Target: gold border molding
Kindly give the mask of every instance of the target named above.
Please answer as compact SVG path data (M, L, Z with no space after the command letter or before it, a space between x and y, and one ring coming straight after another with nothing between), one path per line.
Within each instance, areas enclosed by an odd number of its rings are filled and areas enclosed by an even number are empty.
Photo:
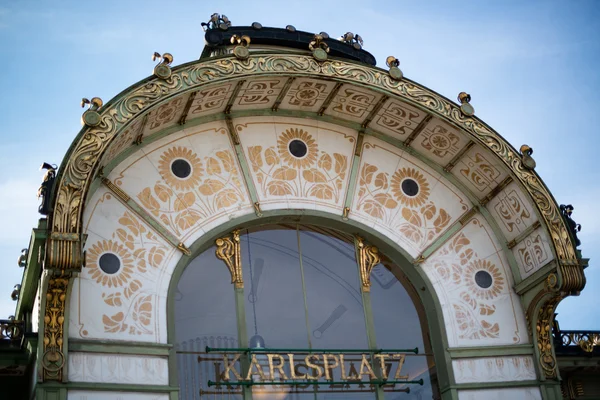
M370 276L372 269L381 261L378 249L375 246L366 244L363 238L355 235L355 244L358 264L359 266L361 282L361 290L364 292L370 292L371 283Z
M42 358L43 380L51 380L62 381L63 375L63 368L65 364L65 357L63 349L64 339L65 308L67 292L71 276L69 274L56 277L50 277L46 294L46 302L44 318L43 354Z
M216 239L215 243L217 247L216 250L216 257L224 261L231 275L231 283L234 284L235 288L244 288L241 261L240 230L234 230L230 236L228 236Z

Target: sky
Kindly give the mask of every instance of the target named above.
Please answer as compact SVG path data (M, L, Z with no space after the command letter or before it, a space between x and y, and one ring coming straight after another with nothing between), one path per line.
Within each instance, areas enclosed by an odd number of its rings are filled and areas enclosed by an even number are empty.
M573 218L583 226L580 236L584 258L592 258L586 272L587 286L580 296L564 299L558 309L561 329L600 329L600 307L596 307L600 291L600 213L595 209L600 195L599 149L600 145L600 0L546 1L355 1L333 2L308 0L276 2L231 0L216 8L216 2L186 1L113 1L93 2L71 1L52 2L20 0L0 3L0 46L4 58L0 81L0 271L0 320L14 314L16 303L9 298L14 285L21 282L23 270L16 265L21 249L28 247L31 231L38 221L36 192L44 174L38 169L43 161L60 165L65 153L81 128L81 98L99 96L106 103L124 89L153 73L152 53L172 52L175 65L198 59L204 45L202 25L214 11L227 15L234 25L248 25L256 21L265 26L284 27L290 23L300 30L311 32L325 31L335 38L349 31L362 35L365 49L373 54L383 68L386 56L393 55L399 59L405 76L453 100L461 90L470 93L476 114L516 147L526 143L534 149L535 168L560 204L574 204Z

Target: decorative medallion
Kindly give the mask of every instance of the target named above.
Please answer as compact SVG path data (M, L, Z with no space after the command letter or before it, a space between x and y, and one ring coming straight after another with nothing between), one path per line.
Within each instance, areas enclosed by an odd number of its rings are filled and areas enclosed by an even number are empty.
M428 199L430 192L429 185L424 176L414 168L403 168L396 171L392 177L391 182L391 187L395 198L401 203L409 207L418 207L424 204Z
M168 185L177 190L188 190L197 187L203 173L203 169L201 161L192 150L180 146L176 146L169 149L162 154L159 161L159 172Z
M318 156L318 147L315 139L310 134L303 130L298 128L290 128L280 135L277 141L278 152L282 160L292 168L306 168L315 163Z
M505 285L505 281L498 267L497 267L488 260L476 260L467 265L464 274L469 293L473 294L478 298L482 300L489 300L498 296L504 289Z
M122 245L112 240L103 240L91 246L87 251L86 271L91 277L95 281L103 286L112 287L119 287L126 286L131 278L133 273L133 258L128 250Z

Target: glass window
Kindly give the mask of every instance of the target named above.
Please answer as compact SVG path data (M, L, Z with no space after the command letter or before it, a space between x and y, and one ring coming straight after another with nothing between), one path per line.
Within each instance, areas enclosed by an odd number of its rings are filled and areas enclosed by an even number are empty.
M223 354L204 353L204 347L289 349L296 359L296 374L316 374L316 370L302 364L309 349L369 349L369 334L378 348L391 349L419 348L419 355L407 356L402 371L411 380L424 379L425 385L388 385L383 387L386 399L431 398L437 390L432 388L430 376L433 369L433 357L426 355L420 318L410 293L411 287L398 267L378 265L371 274L370 307L363 297L353 238L343 233L327 229L292 226L271 226L241 233L241 254L244 288L236 296L226 264L216 258L214 246L192 262L183 273L176 292L176 325L180 399L241 399L243 389L238 386L226 386L222 380ZM250 389L253 399L314 399L375 399L374 388L370 385L331 384L342 380L340 368L331 369L331 382L321 378L322 385L255 385ZM344 363L347 376L360 370L361 354L347 354ZM267 376L270 372L267 355L257 353L256 358ZM287 362L283 369L273 371L281 379L291 379L292 372ZM239 330L245 330L247 342L238 344ZM368 327L366 315L371 315L372 327ZM221 384L208 387L208 380ZM403 392L409 386L412 394Z

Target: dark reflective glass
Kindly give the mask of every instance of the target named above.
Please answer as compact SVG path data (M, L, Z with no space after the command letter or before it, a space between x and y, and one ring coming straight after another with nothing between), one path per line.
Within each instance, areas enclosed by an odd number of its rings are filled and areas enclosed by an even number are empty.
M121 264L120 260L115 254L111 253L103 253L99 259L98 263L100 267L105 273L110 274L114 274L119 271Z

